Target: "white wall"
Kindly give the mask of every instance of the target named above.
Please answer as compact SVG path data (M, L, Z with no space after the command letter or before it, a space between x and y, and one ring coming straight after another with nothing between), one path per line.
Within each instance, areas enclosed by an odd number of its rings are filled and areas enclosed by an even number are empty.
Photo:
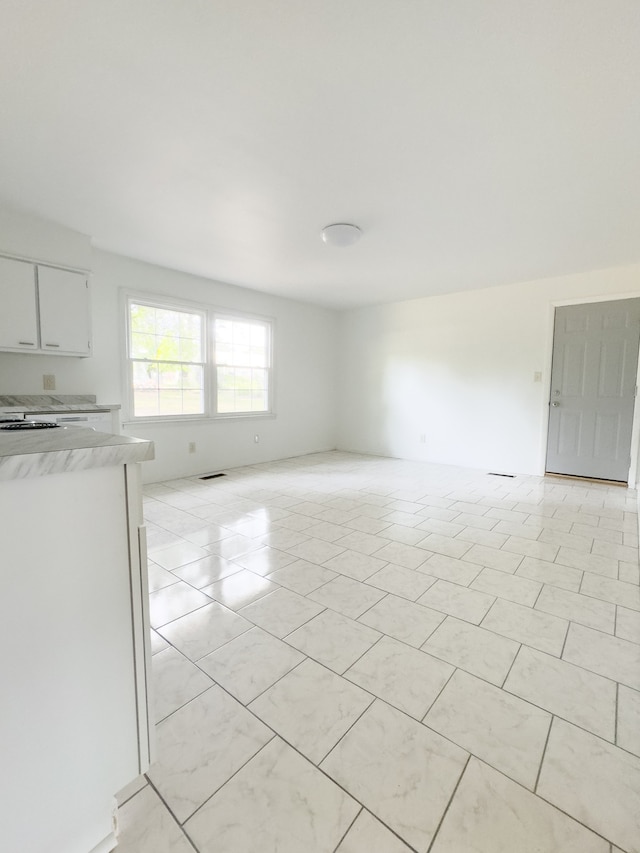
M0 242L0 252L92 268L93 357L85 359L44 355L0 353L0 394L43 394L42 374L56 374L56 394L95 393L99 402L125 404L122 376L123 319L120 301L120 288L156 293L233 310L245 311L275 319L274 356L276 413L274 417L209 421L185 424L124 425L123 432L155 441L156 459L143 465L145 482L207 472L334 448L336 443L336 370L337 314L324 309L158 267L91 248L88 238L39 219L0 210L0 224L8 225ZM188 442L196 442L196 454L188 454ZM254 444L254 434L260 434L260 444Z
M631 266L353 310L342 314L340 321L341 357L338 448L484 469L504 473L543 473L544 467L553 309L554 304L585 300L593 297L640 296L640 265ZM534 382L534 372L543 372L542 382Z

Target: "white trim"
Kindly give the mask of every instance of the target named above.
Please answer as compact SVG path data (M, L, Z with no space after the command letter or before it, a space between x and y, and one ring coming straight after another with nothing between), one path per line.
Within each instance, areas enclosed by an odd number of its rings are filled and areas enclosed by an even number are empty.
M121 426L190 423L210 423L222 420L276 418L276 395L274 341L276 336L276 319L271 316L261 315L186 299L179 299L149 291L140 291L122 287L120 291L119 308L124 321L120 324L121 379L124 390L122 397L125 402ZM205 411L201 414L194 414L138 417L134 417L133 392L129 352L130 330L130 304L137 302L176 311L199 313L204 316L205 330L204 350L205 396ZM264 324L268 333L268 409L264 411L217 413L215 347L213 331L216 317Z
M545 353L544 376L546 377L544 383L545 396L543 402L541 441L538 471L540 476L544 476L546 472L546 462L549 426L549 406L551 391L551 374L555 320L555 309L560 307L640 298L640 290L619 294L588 296L569 299L559 299L551 300L549 304ZM629 488L635 488L637 484L639 457L640 453L640 407L636 394L632 426L630 456L630 463L627 481ZM639 356L636 386L640 386L640 358Z
M33 257L1 251L0 257L11 260L15 260L46 267L72 272L80 273L89 276L93 275L91 269L84 267L73 266L39 259Z

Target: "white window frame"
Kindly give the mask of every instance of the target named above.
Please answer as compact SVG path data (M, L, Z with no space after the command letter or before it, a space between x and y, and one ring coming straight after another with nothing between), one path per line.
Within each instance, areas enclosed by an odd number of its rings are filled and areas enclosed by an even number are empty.
M274 416L275 385L274 374L274 342L275 320L270 317L226 309L153 293L122 290L121 310L125 318L123 356L123 379L126 389L127 410L124 423L136 423L153 424L236 419L260 419ZM140 304L167 310L199 314L203 317L204 337L203 343L204 367L204 412L195 414L135 416L132 364L134 360L130 354L131 330L131 304ZM215 361L215 347L214 332L216 319L224 319L263 324L267 330L268 340L267 348L268 360L267 368L268 384L267 411L217 413L217 365Z

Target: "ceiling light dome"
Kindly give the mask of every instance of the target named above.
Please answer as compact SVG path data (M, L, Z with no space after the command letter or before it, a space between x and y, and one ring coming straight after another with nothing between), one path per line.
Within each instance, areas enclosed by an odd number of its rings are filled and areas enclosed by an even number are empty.
M322 229L322 240L329 245L339 247L346 247L351 245L358 241L362 233L360 228L356 225L345 223L335 223L327 226Z

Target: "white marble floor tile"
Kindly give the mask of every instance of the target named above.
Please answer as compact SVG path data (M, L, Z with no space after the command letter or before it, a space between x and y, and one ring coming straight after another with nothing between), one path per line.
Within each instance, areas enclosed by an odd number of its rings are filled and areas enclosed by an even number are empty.
M536 609L609 633L613 633L615 624L615 606L608 602L577 593L550 586L545 586L535 604Z
M359 622L369 626L389 636L415 647L419 648L445 618L443 614L405 599L389 594L359 617Z
M385 593L367 585L341 575L308 595L310 599L339 612L351 618L356 619L377 602L384 597Z
M115 796L119 807L120 807L148 784L148 781L144 775L139 775L128 784L124 786L121 790L117 792Z
M281 528L259 537L258 542L263 545L267 545L277 549L286 551L295 546L307 541L309 537L296 530L285 528Z
M258 627L253 627L200 660L198 665L220 685L242 703L247 704L276 682L280 678L304 660L304 656L280 640Z
M211 555L188 564L173 571L173 575L195 587L201 589L206 586L240 571L240 566L215 555Z
M502 547L502 551L521 556L529 557L550 562L554 561L558 553L558 546L538 541L515 536L510 536Z
M363 809L337 849L334 853L411 853L410 849L395 835L369 812Z
M453 665L482 678L496 685L501 686L514 660L519 647L518 643L487 630L449 616L445 620L431 635L422 647L423 650Z
M640 645L576 624L571 624L562 656L566 660L640 691Z
M280 588L241 609L239 614L281 639L317 615L323 610L323 606L287 589Z
M426 533L436 533L446 537L453 537L465 530L465 525L460 523L454 523L440 519L427 518L421 521L415 529L423 531L423 539Z
M481 545L473 545L464 555L463 559L468 562L478 565L492 568L509 573L514 573L522 560L522 555L509 553L504 550L500 550Z
M229 537L210 544L208 547L208 551L229 560L234 559L248 553L261 547L260 541L251 537L235 534Z
M527 647L522 647L504 685L504 689L610 741L614 741L616 710L616 685L614 681L595 674L583 668Z
M617 745L640 757L640 692L620 684L618 694L618 708Z
M410 569L416 569L424 563L431 554L423 549L410 545L395 541L391 541L375 552L375 556L394 564Z
M212 680L189 660L174 648L169 647L155 654L152 659L153 708L155 723L160 721L212 686Z
M571 724L555 718L553 723L541 771L537 791L543 798L630 853L640 853L640 810L638 806L638 792L640 788L640 759Z
M182 823L273 737L273 733L253 715L220 688L215 686L181 708L157 726L157 759L149 771L149 777L178 820Z
M609 843L492 768L472 757L432 847L430 853L609 853Z
M193 848L179 825L153 789L146 784L146 787L120 807L118 815L119 827L117 853L193 853Z
M232 611L215 602L211 602L207 606L184 616L161 628L160 634L192 661L196 661L253 627L251 623Z
M243 569L203 589L207 595L229 608L236 611L278 589L277 585L250 571Z
M470 585L470 589L476 590L529 606L533 606L542 588L541 583L489 568L484 568L474 581Z
M233 535L231 530L218 524L211 524L196 531L185 535L185 539L190 542L201 547L205 547L213 543L229 537Z
M594 539L560 531L544 528L539 534L538 541L553 545L572 549L587 554L591 552Z
M580 591L585 595L600 599L604 601L620 605L633 610L640 611L640 587L618 580L585 573Z
M617 560L631 562L637 562L638 558L638 548L629 546L615 544L598 540L594 540L592 553L599 556L608 557Z
M336 544L349 550L356 551L365 554L372 555L386 544L386 539L382 537L356 531L351 531L336 541ZM387 537L387 531L391 528L386 528L383 532L384 536ZM422 537L417 536L418 541Z
M478 575L482 569L479 565L469 563L464 561L439 554L433 554L423 565L419 567L418 571L440 579L449 581L464 586L468 586Z
M628 608L617 606L616 635L621 638L640 644L640 612L635 611Z
M384 568L378 571L367 579L367 584L377 588L408 599L414 601L432 585L436 582L436 579L420 572L391 564L387 564Z
M279 739L275 739L249 762L187 822L186 829L200 853L265 853L270 850L285 853L327 853L334 850L358 813L360 807L355 801L310 763Z
M589 525L577 523L572 523L570 533L592 539L596 539L610 542L616 544L623 544L623 531L610 529L596 525Z
M344 548L331 542L327 542L321 539L309 538L307 540L299 544L291 546L285 549L290 553L296 557L313 563L321 565L332 558L343 552Z
M152 655L156 654L164 649L169 647L168 642L155 631L156 630L151 629L150 634L151 643L150 641Z
M529 789L534 788L551 720L550 714L489 684L483 680L457 669L422 722Z
M584 553L567 548L561 546L555 559L559 564L576 568L586 572L607 577L614 578L618 578L618 561L612 558L591 554Z
M149 592L153 592L171 585L181 580L172 572L163 568L149 560L148 569L148 574Z
M562 650L567 631L568 621L509 601L497 599L489 612L482 622L482 627L534 648L559 656Z
M495 599L493 595L487 595L486 593L468 589L439 579L431 588L418 599L418 603L470 622L477 624L484 618Z
M323 565L328 569L359 581L364 581L388 564L387 562L374 556L367 555L356 551L344 550L342 553L326 561Z
M312 525L305 529L305 533L308 537L321 539L327 542L333 542L346 534L343 526L327 520L320 520L316 519Z
M630 562L619 561L619 565L618 580L636 585L640 585L640 565L636 562L628 563Z
M322 768L343 787L419 853L426 853L466 762L467 753L421 724L383 703L376 701L365 713L322 763Z
M296 561L296 558L286 552L275 549L268 546L264 546L258 549L236 557L233 562L244 568L262 576L268 575Z
M150 613L150 623L152 627L158 628L186 614L211 603L211 599L206 595L183 582L181 581L151 593L149 597Z
M249 709L296 749L317 765L321 761L373 701L374 697L350 682L312 660L306 660L286 675L250 704Z
M468 542L472 544L476 544L499 549L506 541L508 537L504 534L498 533L484 529L481 529L474 526L468 526L463 529L463 531L458 534L456 538ZM485 517L478 517L483 520Z
M430 533L419 543L419 547L427 550L433 553L437 553L454 558L462 558L473 546L471 542L462 540L460 537L454 538L436 533Z
M468 513L461 513L455 517L455 522L465 526L483 530L491 530L497 523L500 517L490 516L490 511L487 511L487 514L483 516L478 516ZM500 512L500 510L493 510L493 512ZM505 521L510 519L501 519Z
M287 636L286 642L320 663L341 674L376 643L381 635L378 631L354 621L343 615L327 609Z
M207 556L209 552L203 548L186 541L182 541L160 550L154 550L153 555L153 561L163 568L169 570L173 570L193 561L201 558Z
M304 560L297 559L290 564L268 575L267 578L277 584L301 595L306 595L333 579L337 576L335 572Z
M520 576L574 592L579 592L583 574L581 570L563 566L559 564L531 557L525 557L516 571L516 576Z
M345 677L397 708L417 719L421 720L455 669L449 664L391 638L384 637L346 671Z

